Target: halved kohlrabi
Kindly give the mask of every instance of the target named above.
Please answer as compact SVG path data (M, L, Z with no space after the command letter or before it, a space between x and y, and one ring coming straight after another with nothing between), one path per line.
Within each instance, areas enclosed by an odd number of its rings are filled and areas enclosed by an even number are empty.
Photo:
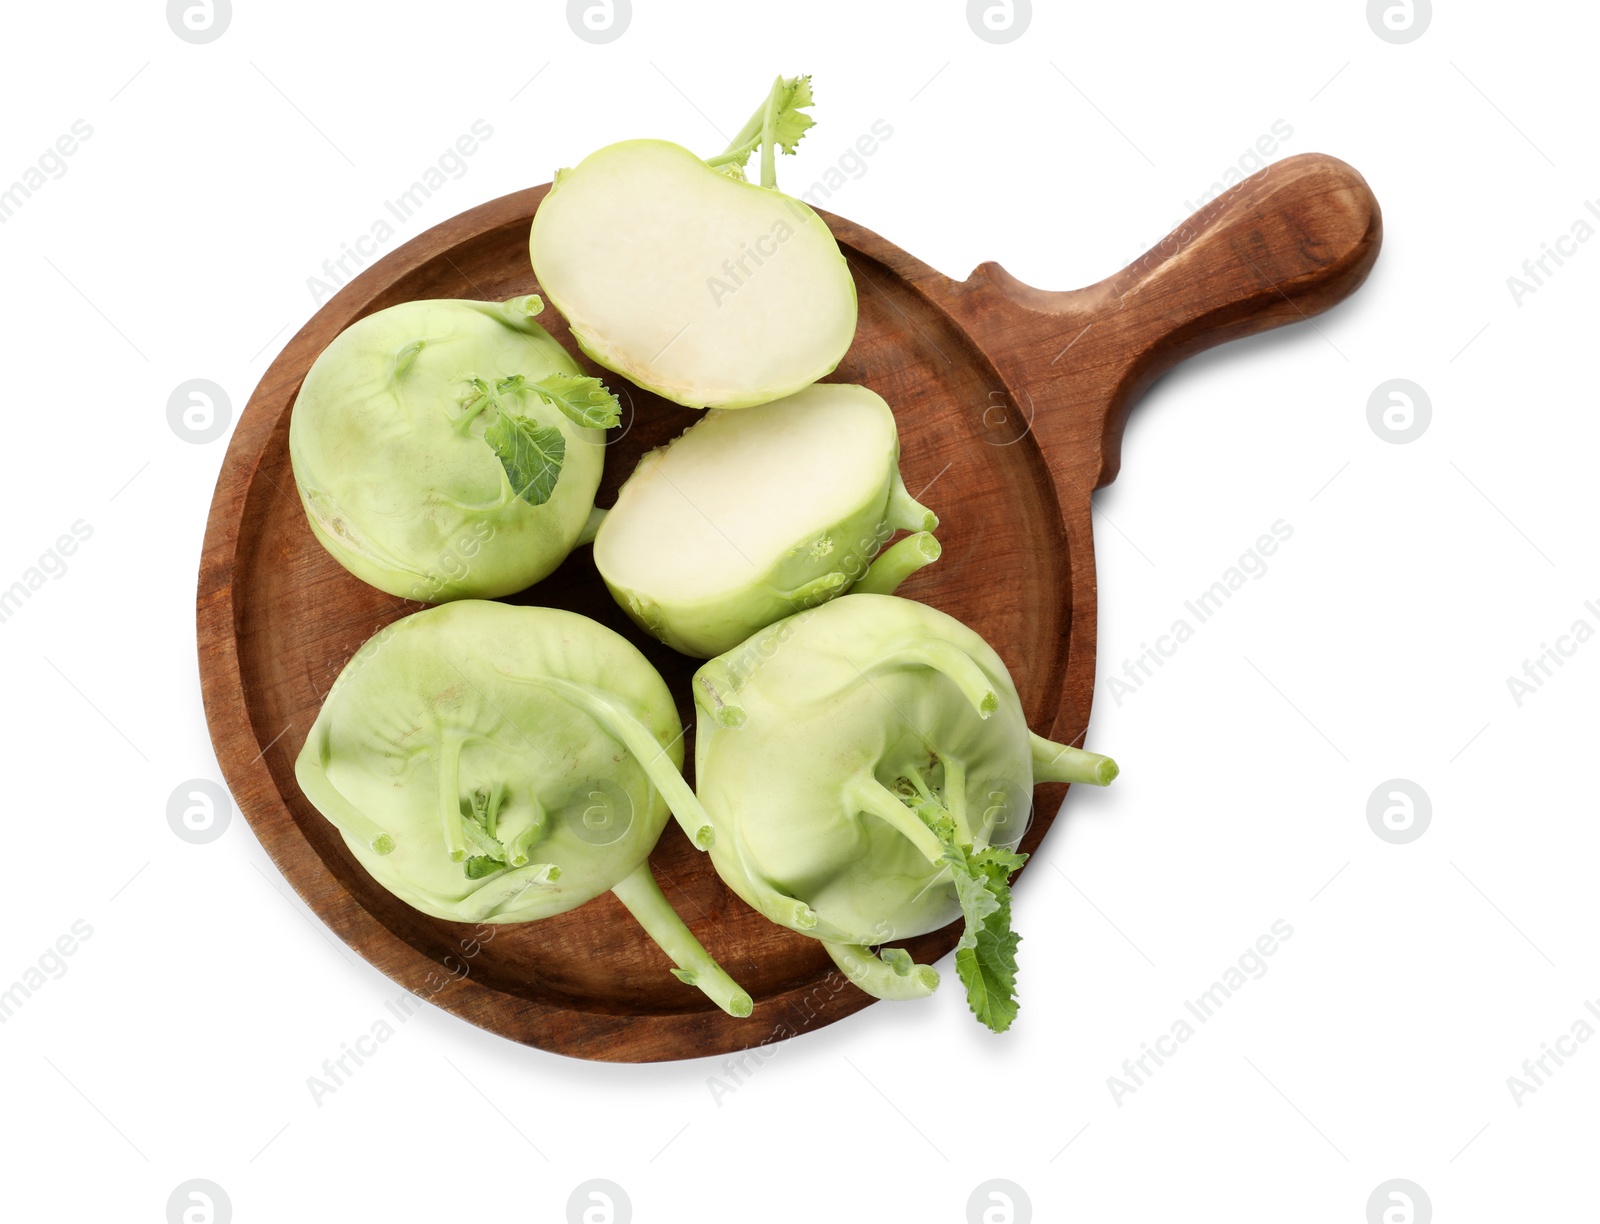
M812 103L808 77L778 78L767 99L723 154L706 161L679 145L659 140L633 140L607 146L557 175L531 226L530 253L540 287L567 320L581 348L599 364L678 404L690 407L741 408L785 397L833 371L852 342L858 312L850 269L826 223L807 205L775 189L775 152L791 152L813 120L801 110ZM757 148L762 152L760 185L745 181L742 167Z
M667 445L644 456L602 522L595 540L594 561L615 598L642 629L685 654L706 658L730 649L766 625L852 589L888 594L910 573L938 557L940 547L931 534L939 519L909 495L898 470L899 442L893 413L883 399L867 388L848 384L816 384L782 400L736 412L712 411ZM881 551L898 528L916 533Z
M1005 664L978 634L942 612L908 599L854 594L774 624L738 648L705 664L695 675L697 793L715 829L711 858L720 876L740 897L773 921L823 942L835 962L860 988L882 999L926 996L938 985L938 973L891 945L965 918L955 964L974 1014L995 1032L1009 1028L1015 1013L1016 936L1011 929L1009 877L1025 860L1015 849L1025 831L1035 782L1058 781L1107 785L1118 771L1111 759L1032 734Z
M547 576L592 529L593 500L603 468L604 428L618 421L618 404L533 318L543 304L530 295L501 303L445 299L405 302L363 318L341 332L315 360L295 401L288 438L295 480L313 534L355 576L395 596L427 603L514 593Z
M305 797L340 831L353 856L378 884L424 914L460 923L530 922L570 910L611 889L673 962L676 974L734 1016L750 1015L751 1000L712 959L662 895L646 861L673 809L702 850L712 838L709 821L681 775L683 730L667 685L639 651L617 634L580 614L468 599L412 614L381 630L356 652L328 694L295 765Z

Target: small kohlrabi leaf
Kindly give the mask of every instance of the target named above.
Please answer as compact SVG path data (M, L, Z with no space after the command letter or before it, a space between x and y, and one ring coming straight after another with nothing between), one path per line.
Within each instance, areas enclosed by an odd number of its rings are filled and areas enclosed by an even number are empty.
M989 846L969 856L972 864L987 875L994 882L1003 884L1025 863L1028 856L999 846Z
M556 407L579 427L603 429L613 427L620 423L621 410L619 401L598 378L557 373L531 384L519 375L501 381L497 389L501 394L530 392Z
M810 107L814 101L811 89L811 77L806 75L782 79L779 91L775 124L775 140L785 153L794 154L799 141L814 124L814 119L803 112L803 108Z
M969 855L954 844L946 852L966 926L957 945L956 964L958 975L966 988L969 1005L977 1018L994 1032L1004 1032L1016 1018L1018 1008L1015 1000L1016 950L1021 938L1011 930L1010 889L1007 878L1027 857L993 846Z
M707 163L714 168L738 178L744 178L743 169L752 153L763 146L765 139L765 120L769 103L773 111L772 150L793 154L800 140L816 121L803 110L813 104L810 75L776 79L767 98L724 152Z
M553 493L565 456L565 439L557 428L540 426L536 421L501 410L482 436L500 458L514 492L534 507L544 504Z
M1021 937L1010 929L1009 888L1007 901L995 911L979 931L974 948L958 950L956 957L957 972L967 990L969 1005L977 1018L995 1033L1007 1031L1019 1012L1015 998L1016 952Z
M463 863L466 878L475 880L486 877L504 869L506 865L504 861L485 855L468 857Z

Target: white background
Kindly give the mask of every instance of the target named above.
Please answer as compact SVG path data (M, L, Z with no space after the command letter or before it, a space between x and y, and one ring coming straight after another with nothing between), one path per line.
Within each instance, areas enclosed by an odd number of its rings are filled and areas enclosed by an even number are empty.
M1397 1177L1424 1187L1438 1221L1579 1219L1591 1186L1600 1041L1591 1041L1519 1104L1506 1082L1597 999L1593 684L1600 645L1585 645L1519 706L1506 682L1600 597L1593 554L1595 411L1591 349L1600 242L1588 242L1518 305L1506 283L1600 196L1593 126L1593 6L1448 4L1409 45L1381 41L1358 2L1042 6L1015 42L980 41L958 3L814 0L804 5L636 2L630 28L607 46L580 41L558 3L236 1L229 29L208 46L176 38L157 1L7 9L0 185L17 177L80 118L94 134L0 229L9 396L0 587L19 579L79 519L92 537L1 627L12 825L3 868L0 985L19 978L80 918L94 933L0 1028L8 1107L7 1216L162 1221L174 1186L201 1177L223 1186L238 1221L476 1217L559 1222L579 1181L606 1177L624 1188L636 1220L961 1220L980 1181L1014 1181L1040 1220L1364 1220L1373 1188ZM1361 169L1384 206L1385 247L1357 297L1320 319L1211 352L1164 379L1133 412L1120 479L1097 497L1101 675L1089 745L1116 754L1124 774L1109 792L1079 790L1018 892L1024 1012L1004 1038L980 1030L953 988L920 1005L882 1006L790 1044L720 1103L707 1087L719 1065L598 1066L522 1048L426 1007L332 1096L314 1104L306 1079L380 1018L401 989L342 947L296 899L238 816L216 842L188 845L167 827L167 797L189 778L220 778L200 709L192 611L202 529L226 439L197 446L168 428L166 398L185 379L214 379L238 411L276 352L315 309L308 280L479 118L494 134L386 249L465 208L531 184L610 140L652 134L715 153L780 71L815 73L817 126L779 180L803 190L880 118L894 135L829 204L957 278L986 258L1045 288L1097 281L1156 240L1275 123L1293 127L1276 156L1324 150ZM1268 567L1120 704L1108 681L1280 518L1294 530ZM1279 918L1295 931L1254 979L1131 1096L1107 1083ZM1433 420L1418 441L1395 446L1368 427L1368 395L1397 376L1427 389ZM1382 841L1367 824L1368 795L1398 776L1431 796L1432 825L1407 846Z

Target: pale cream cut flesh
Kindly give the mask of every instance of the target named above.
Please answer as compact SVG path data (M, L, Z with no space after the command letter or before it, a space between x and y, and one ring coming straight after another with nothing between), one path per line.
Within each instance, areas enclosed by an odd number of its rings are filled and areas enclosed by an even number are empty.
M887 497L898 443L894 420L888 405L867 387L818 383L780 401L735 412L712 412L669 445L646 455L622 489L595 543L595 562L610 584L652 594L658 600L709 598L737 590L767 576L793 549L849 546L826 538L830 527L851 517L870 501Z
M850 270L825 222L799 200L712 169L686 148L659 140L635 140L606 147L560 175L535 216L530 238L531 259L542 291L566 318L579 345L598 363L671 400L688 407L746 408L792 394L834 370L855 336L856 296Z

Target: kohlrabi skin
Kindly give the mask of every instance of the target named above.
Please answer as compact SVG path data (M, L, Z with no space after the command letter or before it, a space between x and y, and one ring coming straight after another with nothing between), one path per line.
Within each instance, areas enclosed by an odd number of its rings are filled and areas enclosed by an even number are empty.
M313 534L355 576L397 597L430 603L511 594L549 575L585 537L602 468L605 428L617 422L618 404L598 380L584 376L570 355L533 319L543 305L532 295L500 303L458 300L406 302L369 315L342 331L312 364L292 410L289 443L295 479Z
M813 121L802 109L812 104L809 76L776 80L767 99L723 153L706 161L680 145L658 140L631 140L601 148L573 168L559 171L532 224L529 252L541 289L568 321L575 339L595 362L676 403L693 408L743 408L789 395L834 370L854 338L858 306L851 272L827 225L806 204L776 190L775 156L779 148L790 154ZM760 185L745 181L743 166L760 149Z
M646 862L672 808L703 850L713 836L707 818L681 775L682 728L664 680L629 642L592 620L566 611L466 599L409 615L380 631L354 655L331 689L296 762L296 776L307 799L341 832L353 855L380 885L421 912L454 922L530 922L572 909L611 889L676 965L674 972L733 1016L749 1016L752 1001L711 958L665 900Z
M817 383L783 400L735 412L712 411L667 446L645 455L606 514L595 539L594 560L614 597L642 629L679 651L702 659L727 651L768 624L852 589L889 593L914 570L938 557L937 517L910 497L898 471L899 443L893 414L882 398L863 386ZM918 532L885 551L884 544L900 529Z
M934 968L914 964L904 949L870 950L966 919L955 962L975 1016L998 1033L1015 1019L1016 935L1011 931L1009 878L1026 857L1014 851L1025 830L1035 782L1108 784L1118 771L1111 759L1031 734L1007 669L992 648L959 621L922 604L892 596L864 594L837 600L776 623L695 673L697 791L715 830L711 859L724 882L768 919L822 941L840 968L865 991L881 998L924 997L939 984Z

